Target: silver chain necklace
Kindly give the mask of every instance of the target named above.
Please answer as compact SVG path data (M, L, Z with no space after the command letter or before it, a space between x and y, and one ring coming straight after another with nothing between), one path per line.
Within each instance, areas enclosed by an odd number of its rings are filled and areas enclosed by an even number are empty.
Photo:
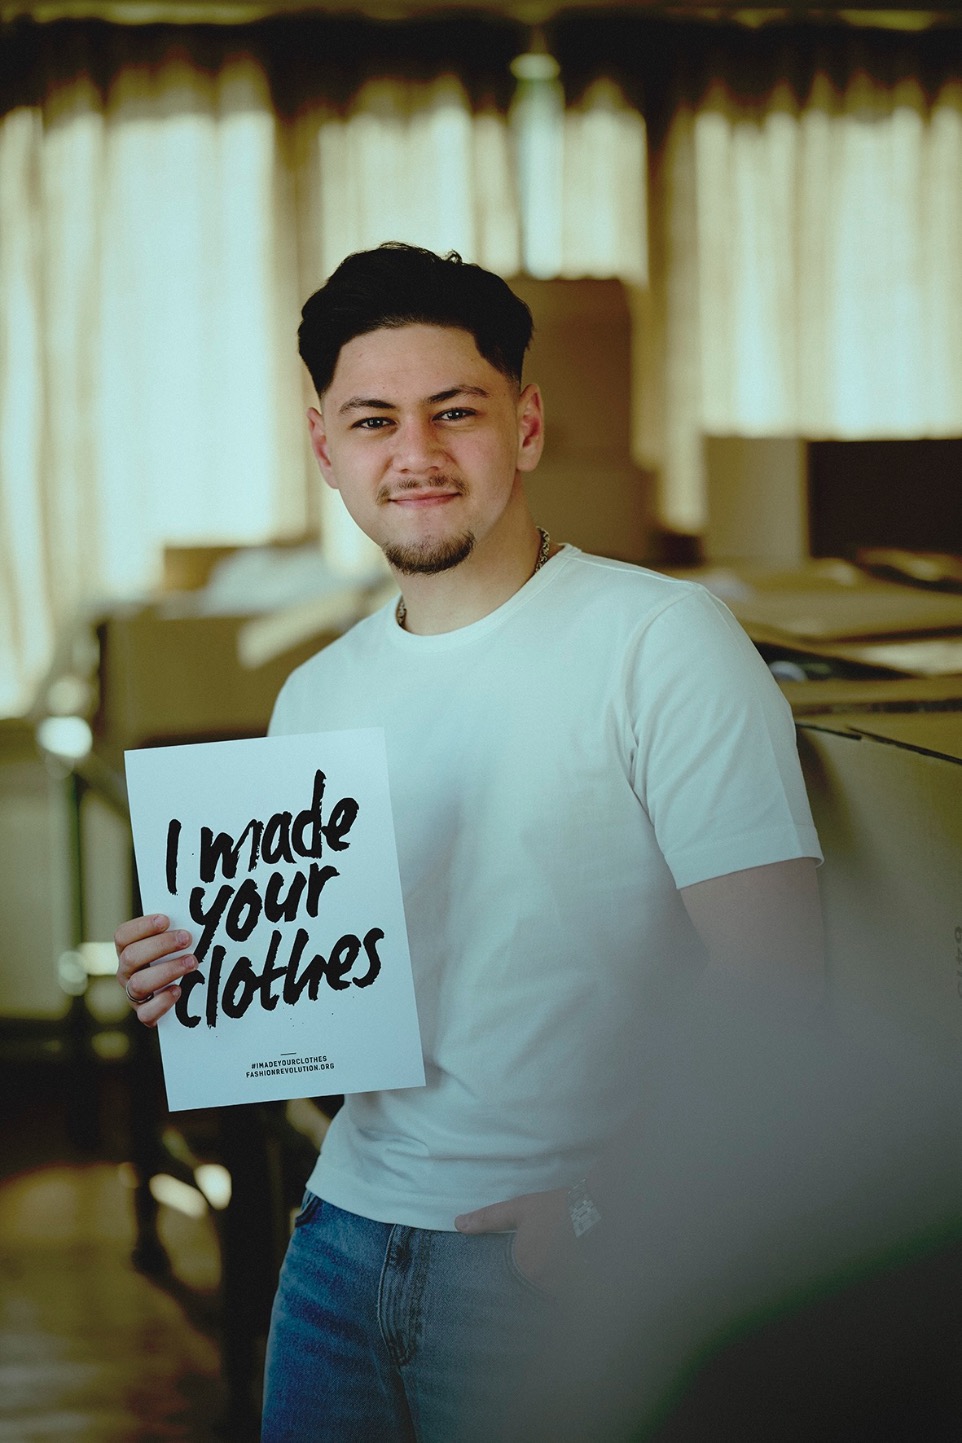
M539 551L532 574L533 577L544 565L549 558L550 546L550 537L545 529L538 527L540 539ZM403 597L400 597L396 607L396 622L403 629L405 625L407 610Z

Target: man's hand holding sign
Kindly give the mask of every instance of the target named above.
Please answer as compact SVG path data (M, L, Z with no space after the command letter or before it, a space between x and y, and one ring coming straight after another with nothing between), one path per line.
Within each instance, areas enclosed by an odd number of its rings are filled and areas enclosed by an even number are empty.
M191 936L187 931L170 930L170 919L161 913L129 920L117 929L114 940L118 956L118 977L131 1004L136 1008L139 1022L149 1027L155 1027L162 1016L168 1012L180 996L180 979L198 966L198 959L191 954L171 955L190 944ZM131 983L136 976L136 984L132 988Z

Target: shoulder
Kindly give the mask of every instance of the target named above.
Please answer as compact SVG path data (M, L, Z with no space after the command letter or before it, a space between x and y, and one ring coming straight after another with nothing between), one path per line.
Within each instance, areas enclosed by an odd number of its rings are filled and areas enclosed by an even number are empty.
M360 621L294 670L283 684L275 704L270 729L272 734L316 730L318 709L329 699L343 689L355 685L365 668L375 665L386 621L395 604L393 600L389 605Z
M566 564L560 572L558 593L575 612L591 622L603 619L607 633L616 627L638 640L662 637L671 645L682 639L695 646L700 638L718 641L729 635L737 647L754 651L745 633L723 602L699 583L658 572L646 567L584 552L572 547L564 552Z
M701 584L634 565L577 552L571 556L558 596L567 600L561 608L563 643L573 655L575 641L580 642L578 656L593 658L594 667L608 667L636 727L655 720L660 731L665 720L690 731L693 717L713 718L724 729L742 715L768 716L782 729L788 709L783 696L752 641L723 601Z
M615 559L583 551L573 545L567 545L558 558L563 560L564 585L569 589L602 594L613 597L647 598L654 604L694 591L704 590L695 583L673 577L640 564Z

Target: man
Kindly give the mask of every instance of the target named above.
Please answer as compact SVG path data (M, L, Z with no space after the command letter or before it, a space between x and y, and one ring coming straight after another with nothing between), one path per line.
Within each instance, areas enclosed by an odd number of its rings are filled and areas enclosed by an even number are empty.
M272 721L273 734L384 726L427 1079L425 1088L349 1097L324 1144L282 1273L268 1354L265 1443L363 1443L394 1439L431 1443L500 1438L513 1381L545 1323L554 1282L578 1255L580 1234L605 1224L592 1173L646 1100L643 1029L680 987L747 989L804 1011L820 990L819 916L814 871L819 852L799 772L790 715L767 671L729 613L699 587L552 543L530 514L523 484L542 454L543 414L538 386L521 382L531 316L500 278L452 257L394 244L349 257L304 308L299 345L320 399L307 417L318 466L359 526L382 548L402 595L298 670L283 688ZM186 959L164 960L185 942L160 916L128 923L117 932L120 979L142 1022L152 1026L173 1004Z

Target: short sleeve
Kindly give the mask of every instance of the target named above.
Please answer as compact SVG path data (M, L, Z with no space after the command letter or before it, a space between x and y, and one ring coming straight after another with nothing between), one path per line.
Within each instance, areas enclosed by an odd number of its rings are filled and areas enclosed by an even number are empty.
M651 821L660 847L678 888L747 868L803 856L822 859L797 754L795 730L789 706L752 644L729 610L701 587L692 587L663 609L640 633L627 680L635 747L632 783Z

